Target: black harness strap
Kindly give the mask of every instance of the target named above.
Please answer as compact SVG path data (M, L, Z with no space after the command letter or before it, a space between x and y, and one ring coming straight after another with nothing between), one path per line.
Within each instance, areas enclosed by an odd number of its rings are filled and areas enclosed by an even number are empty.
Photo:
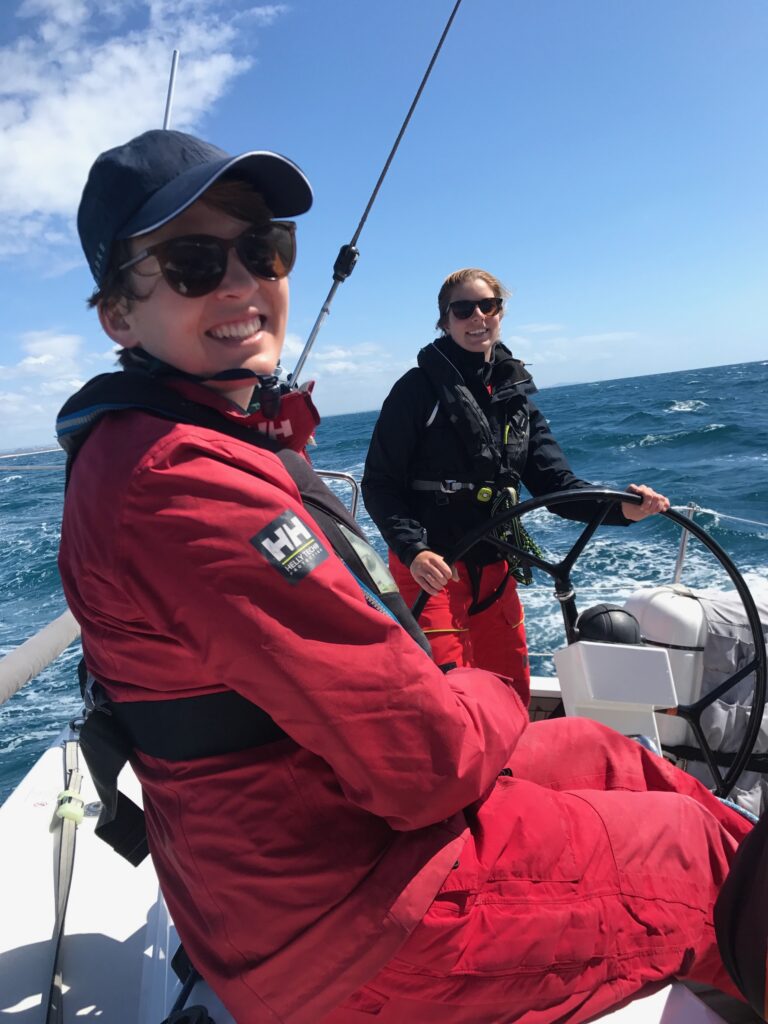
M120 728L131 746L148 755L173 762L220 755L266 745L287 738L287 734L265 711L233 690L175 700L109 703L103 708Z
M472 588L472 602L468 610L469 615L475 615L485 611L501 598L507 586L511 573L508 572L496 590L479 601L479 593L483 570L483 566L478 566L470 561L463 562L466 567Z
M94 711L87 718L80 731L80 746L102 805L95 831L97 835L134 866L138 866L149 853L143 810L118 790L117 782L120 772L129 759L132 752L131 745L108 714Z
M219 693L174 700L131 702L97 701L80 730L80 745L102 805L95 833L136 867L148 854L144 812L118 789L118 776L134 750L173 762L221 755L263 746L289 738L265 711L232 690Z

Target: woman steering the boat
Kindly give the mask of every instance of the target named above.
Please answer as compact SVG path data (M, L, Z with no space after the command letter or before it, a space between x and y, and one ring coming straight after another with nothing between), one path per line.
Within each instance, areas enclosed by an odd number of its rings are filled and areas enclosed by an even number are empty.
M418 353L418 364L395 383L381 410L367 456L362 487L366 508L390 549L390 568L403 595L411 606L422 589L431 595L420 619L437 663L486 668L512 678L526 700L530 678L523 612L516 584L531 582L530 572L519 565L510 565L492 543L478 543L457 566L448 566L444 556L466 533L517 502L521 483L534 496L592 486L574 475L547 422L530 397L537 391L525 366L498 340L507 292L499 280L485 269L467 268L448 275L438 292L438 327L442 335ZM643 496L643 503L614 506L604 521L619 526L669 508L669 500L646 485L628 487ZM594 505L575 501L553 509L565 518L588 520L595 513ZM517 519L502 538L523 547L532 543Z
M716 950L711 907L749 823L695 781L631 741L597 724L577 719L532 724L509 681L482 669L439 670L402 608L391 615L355 558L365 541L300 455L269 441L263 411L252 411L276 368L285 338L296 225L276 219L301 214L311 206L310 186L295 163L261 148L235 157L184 133L155 130L101 155L91 170L78 213L79 234L98 288L92 298L107 336L136 357L120 370L93 379L64 405L58 426L69 460L59 565L67 600L82 629L89 714L80 739L103 801L98 831L135 863L146 839L168 907L189 958L240 1024L397 1024L585 1021L678 975L734 990ZM128 752L143 790L144 815L111 797L117 768Z

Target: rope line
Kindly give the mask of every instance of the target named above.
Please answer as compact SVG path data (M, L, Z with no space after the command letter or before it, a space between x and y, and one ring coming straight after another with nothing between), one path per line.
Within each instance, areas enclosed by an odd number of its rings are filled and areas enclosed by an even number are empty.
M694 510L694 514L706 514L721 518L763 527L768 529L768 523L746 518L734 516L711 509L706 508L699 506L695 506ZM687 512L689 506L671 506L673 510L683 513Z

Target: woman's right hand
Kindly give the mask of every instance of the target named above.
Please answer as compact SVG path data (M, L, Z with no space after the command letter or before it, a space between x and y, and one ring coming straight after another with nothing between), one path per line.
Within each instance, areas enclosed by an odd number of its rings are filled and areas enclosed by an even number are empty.
M424 590L432 596L437 595L445 586L451 580L457 581L459 577L455 567L451 568L440 555L430 550L418 553L410 565L410 571L416 583Z

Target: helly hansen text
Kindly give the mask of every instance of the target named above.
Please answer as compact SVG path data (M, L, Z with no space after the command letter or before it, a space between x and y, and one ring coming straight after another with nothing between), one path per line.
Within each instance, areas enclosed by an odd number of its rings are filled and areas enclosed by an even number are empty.
M327 551L309 527L293 512L286 510L252 538L251 542L290 583L296 584L329 556Z

